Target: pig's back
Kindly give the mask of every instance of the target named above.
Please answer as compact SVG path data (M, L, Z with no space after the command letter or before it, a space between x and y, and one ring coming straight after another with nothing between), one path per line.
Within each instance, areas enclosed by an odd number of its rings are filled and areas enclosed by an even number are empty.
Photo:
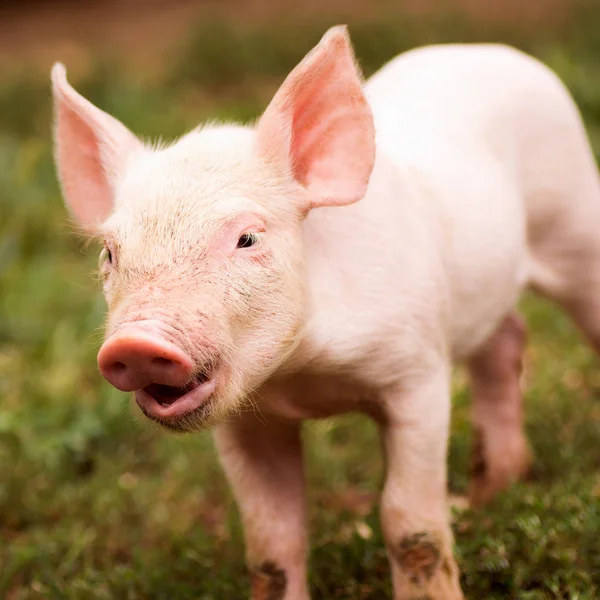
M407 160L426 160L436 150L455 148L463 150L476 149L499 159L508 167L520 168L531 159L523 152L540 146L544 141L560 141L580 146L582 127L577 110L564 86L552 71L535 59L513 48L495 44L455 44L423 47L400 55L385 65L367 81L365 91L373 111L379 144L389 155L403 162Z
M579 186L588 184L596 174L584 131L575 105L556 76L535 59L503 45L436 45L407 52L387 64L366 83L365 90L373 111L377 133L378 150L391 159L401 171L423 183L428 202L434 205L444 230L442 251L448 276L452 309L451 341L455 356L464 356L485 339L497 321L513 306L521 290L531 279L535 260L529 240L534 232L572 208Z

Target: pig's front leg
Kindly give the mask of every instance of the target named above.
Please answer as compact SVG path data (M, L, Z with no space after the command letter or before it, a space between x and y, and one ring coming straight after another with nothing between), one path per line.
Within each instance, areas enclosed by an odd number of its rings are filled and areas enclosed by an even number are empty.
M381 501L381 522L392 570L395 600L414 600L424 598L431 600L458 600L463 598L458 581L458 571L453 555L453 541L449 522L446 485L446 466L450 408L450 368L444 365L413 380L404 382L395 389L384 394L386 417L382 431L387 462L386 479Z
M215 435L219 455L239 506L244 527L247 559L251 580L251 600L309 600L309 595L306 578L306 551L307 541L303 465L299 423L278 420L271 416L258 417L253 414L246 414L217 428Z

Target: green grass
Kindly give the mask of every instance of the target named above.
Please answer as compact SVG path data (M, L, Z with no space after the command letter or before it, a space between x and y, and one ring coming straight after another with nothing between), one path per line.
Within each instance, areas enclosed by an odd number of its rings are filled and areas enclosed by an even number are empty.
M92 274L96 264L96 247L86 248L70 231L55 180L49 137L50 108L47 81L21 75L0 83L0 599L51 598L237 599L245 597L246 584L241 531L234 503L217 463L209 434L174 438L136 421L125 398L102 381L94 361L105 310ZM470 599L591 600L600 597L600 373L598 362L560 311L536 299L526 298L522 306L532 330L527 366L527 427L536 457L531 479L511 489L484 511L455 513L454 527L465 592ZM116 65L101 58L79 87L91 99L145 136L175 136L204 118L251 118L257 115L280 80L330 23L287 24L282 28L233 27L225 21L201 24L173 57L174 69L152 88L143 87ZM382 476L375 426L359 416L349 416L306 426L311 505L311 583L315 599L378 599L390 596L389 576L374 501ZM582 109L597 153L600 149L600 15L596 9L551 32L477 30L449 15L420 23L392 14L350 25L357 52L368 74L402 48L433 41L504 40L534 52L558 71L573 92ZM466 490L470 441L468 394L460 374L457 378L450 457L450 488L459 494Z

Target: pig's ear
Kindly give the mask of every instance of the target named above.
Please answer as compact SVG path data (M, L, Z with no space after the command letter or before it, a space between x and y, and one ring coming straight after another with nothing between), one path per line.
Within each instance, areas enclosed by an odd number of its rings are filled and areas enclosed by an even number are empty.
M142 143L119 121L97 108L75 91L67 81L65 67L57 62L52 69L52 82L55 116L55 155L59 177L67 206L75 219L88 233L93 233L97 226L107 218L112 210L115 186L121 177L131 156L143 148Z
M292 172L295 179L307 190L310 201L310 207L344 205L360 200L365 194L375 158L375 136L372 114L362 90L361 77L355 62L346 27L339 26L329 29L320 42L287 77L257 124L257 138L259 151L265 159L272 163L278 163Z

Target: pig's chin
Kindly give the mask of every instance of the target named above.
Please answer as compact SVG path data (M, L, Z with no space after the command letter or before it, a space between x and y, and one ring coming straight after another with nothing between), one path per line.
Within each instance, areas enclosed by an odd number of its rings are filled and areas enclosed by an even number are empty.
M151 420L170 430L179 432L199 430L208 426L211 416L214 411L214 399L217 386L217 374L213 373L210 378L202 376L197 377L185 386L179 387L157 384L152 384L134 392L136 401L143 414Z

